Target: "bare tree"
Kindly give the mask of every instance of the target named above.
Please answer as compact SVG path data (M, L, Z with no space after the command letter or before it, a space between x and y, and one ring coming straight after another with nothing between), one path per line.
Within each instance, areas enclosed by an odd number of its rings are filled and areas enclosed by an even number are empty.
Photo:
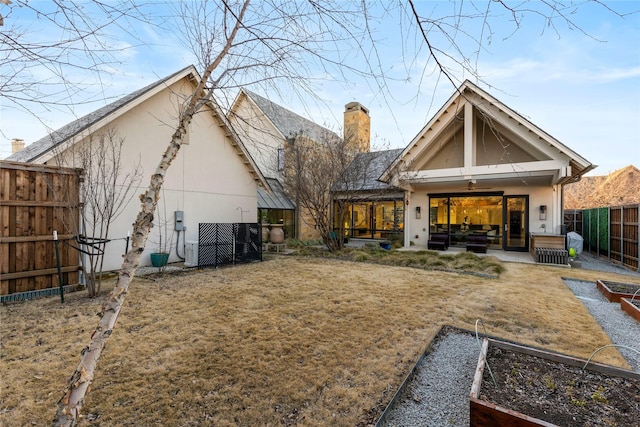
M342 139L328 129L319 142L301 134L290 138L285 147L284 188L288 195L294 200L299 211L299 218L319 231L323 241L331 252L343 248L344 221L348 204L358 195L362 198L362 189L370 178L367 157L357 157L361 153L356 141L355 135L346 135ZM334 232L334 215L338 216L336 223L340 224L338 232ZM340 198L333 198L336 192L340 193ZM336 209L334 213L334 202Z
M378 199L389 193L401 191L376 180L382 171L374 166L375 161L385 166L391 163L394 151L385 150L370 152L361 150L359 135L351 134L347 131L342 139L328 129L321 141L314 140L302 134L293 137L288 140L285 149L284 187L286 192L295 202L300 212L299 217L310 226L319 230L322 240L331 252L344 248L345 224L349 219L349 207L354 203Z
M75 145L70 149L74 166L83 169L84 177L81 188L81 199L83 203L82 216L82 228L77 233L82 237L79 241L83 246L84 250L89 253L89 259L85 266L85 274L87 278L87 287L89 296L94 298L100 291L105 249L110 237L109 233L111 224L123 211L134 195L142 178L142 170L139 159L133 167L125 168L123 164L122 151L125 139L118 136L117 129L109 128L98 135L92 135L86 143Z
M124 61L120 54L129 47L111 35L118 31L136 39L131 29L136 27L131 23L141 21L150 22L148 15L141 13L140 9L144 4L135 0L99 1L55 0L48 2L34 2L26 0L3 0L0 4L0 14L3 24L0 34L0 66L2 78L0 82L0 98L4 108L22 111L46 125L46 113L54 109L72 112L76 105L104 100L104 96L95 100L94 89L106 84L113 73L113 69ZM46 37L54 32L60 37Z
M332 187L334 224L337 225L336 232L339 236L345 236L345 224L351 223L351 215L350 208L357 203L367 203L375 200L379 201L387 197L396 197L404 191L377 180L387 166L392 163L399 150L382 150L377 151L358 153L344 173L340 174ZM400 209L394 208L392 221L384 225L388 231L390 238L399 239L402 234L401 225L404 219Z

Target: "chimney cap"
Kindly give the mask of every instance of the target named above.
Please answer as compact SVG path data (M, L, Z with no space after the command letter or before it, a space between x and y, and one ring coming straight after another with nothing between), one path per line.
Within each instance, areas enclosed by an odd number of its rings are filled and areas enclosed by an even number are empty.
M17 138L13 138L11 142L12 148L12 154L16 153L24 149L25 148L25 144L23 139Z
M368 115L369 114L369 110L361 104L358 102L353 102L347 103L345 106L345 112L355 111L359 110L364 112L364 113Z

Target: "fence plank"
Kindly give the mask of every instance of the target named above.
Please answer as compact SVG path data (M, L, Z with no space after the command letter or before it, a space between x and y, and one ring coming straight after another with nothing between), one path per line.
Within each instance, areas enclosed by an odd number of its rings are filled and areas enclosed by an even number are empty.
M59 168L47 166L0 161L0 273L0 295L46 289L58 286L56 262L54 253L53 230L58 231L61 242L74 236L74 226L78 224L80 203L79 198L80 170ZM65 284L77 284L79 277L79 259L77 250L61 243L61 263Z

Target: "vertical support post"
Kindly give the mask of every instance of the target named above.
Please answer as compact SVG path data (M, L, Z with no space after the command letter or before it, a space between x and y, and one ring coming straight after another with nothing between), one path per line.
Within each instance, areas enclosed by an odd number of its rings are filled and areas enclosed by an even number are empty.
M589 215L585 215L590 211L584 209L583 214L582 222L584 241L589 243L587 243L589 250L590 254L591 252L590 232L588 238L586 237L587 233L587 230L591 231L590 230L589 228L590 224L590 220L588 225L586 219L591 217Z
M57 267L59 284L61 303L64 303L64 289L63 285L61 267L60 263L59 248L59 242L57 232L55 229L53 232L53 236L55 251Z
M635 214L636 220L636 257L638 260L638 264L637 271L640 272L640 205L639 203L636 207L636 216Z
M476 135L474 130L475 126L473 114L473 106L470 101L467 100L464 107L464 120L463 143L464 151L463 156L464 168L470 168L474 166L476 161L475 153L476 147L475 141Z
M620 209L620 258L621 264L624 268L625 265L624 250L624 206L621 206Z
M608 215L607 222L607 235L608 251L607 249L608 256L608 260L610 263L611 259L611 207L608 207L607 210Z
M600 239L599 241L600 234L599 236L600 230L600 210L596 209L597 214L596 221L596 243L597 253L598 259L600 256Z

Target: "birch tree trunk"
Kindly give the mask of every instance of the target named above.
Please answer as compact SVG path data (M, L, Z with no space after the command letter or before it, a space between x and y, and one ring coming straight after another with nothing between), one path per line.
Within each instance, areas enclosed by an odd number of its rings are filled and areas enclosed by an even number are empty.
M206 85L212 73L229 51L241 25L249 0L245 0L234 27L220 53L206 68L184 111L180 114L178 126L154 173L151 177L149 187L140 197L141 207L133 227L132 248L125 256L118 277L116 285L102 308L101 318L91 337L90 344L81 351L81 361L71 377L58 404L58 408L53 422L53 426L72 426L76 425L98 361L109 337L112 333L130 284L134 276L153 224L154 214L160 195L166 172L177 155L180 149L190 123L202 106L209 102L212 92L206 90Z

